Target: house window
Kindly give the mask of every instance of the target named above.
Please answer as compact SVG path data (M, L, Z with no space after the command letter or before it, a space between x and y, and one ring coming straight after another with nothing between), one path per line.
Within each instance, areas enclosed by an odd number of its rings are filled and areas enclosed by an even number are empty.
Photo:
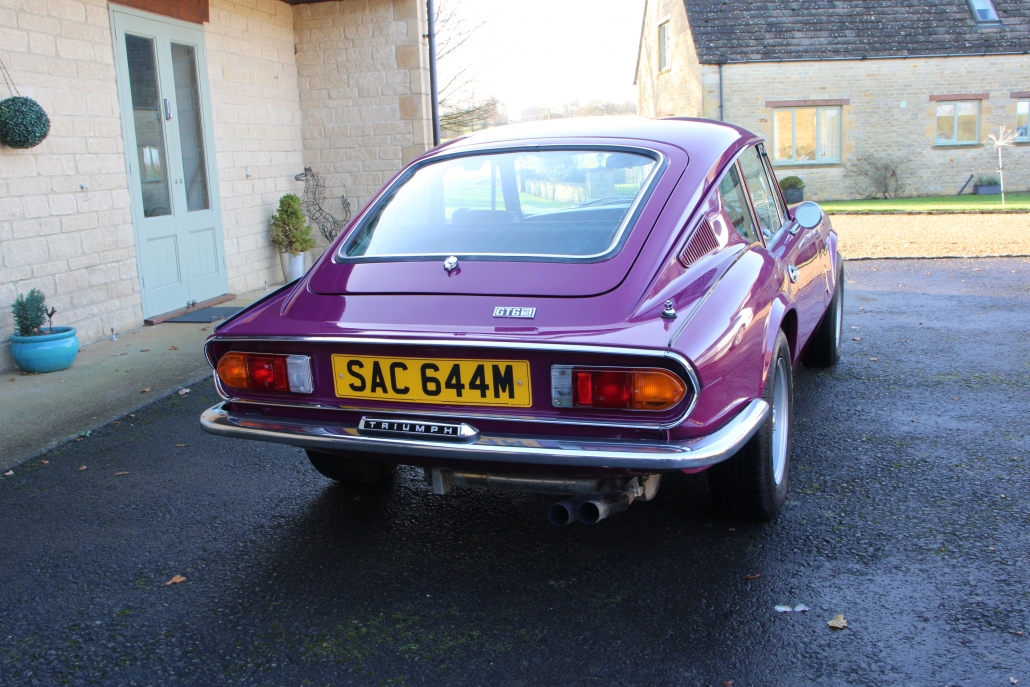
M969 4L974 17L977 23L984 23L999 22L998 16L991 0L969 0Z
M797 107L795 108L777 108L773 110L773 145L774 161L778 164L829 163L840 162L841 138L841 107Z
M970 101L938 102L936 108L936 132L935 141L936 145L976 145L979 141L979 124L980 100Z
M1018 100L1016 106L1016 128L1015 135L1017 141L1026 142L1030 142L1030 100Z
M659 71L663 71L669 69L669 22L667 21L659 25L658 30L658 45Z

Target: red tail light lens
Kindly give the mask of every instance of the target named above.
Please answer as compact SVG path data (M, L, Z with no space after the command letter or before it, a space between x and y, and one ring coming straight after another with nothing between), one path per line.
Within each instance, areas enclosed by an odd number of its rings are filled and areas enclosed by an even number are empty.
M247 363L249 388L256 389L264 389L282 391L287 391L289 387L286 371L286 361L284 356L265 356L253 355L248 357Z
M687 390L682 380L667 370L655 368L630 368L626 369L571 367L571 394L573 407L644 410L664 410L672 407L683 399ZM567 393L557 388L558 380L567 379L566 373L555 375L552 367L552 398L568 398ZM555 405L569 405L556 401Z
M629 408L632 393L632 373L625 371L599 370L573 370L575 390L573 405L583 407L612 408Z
M224 355L219 361L216 368L216 374L223 384L232 388L301 393L312 393L313 389L311 376L310 359L306 356L231 352Z

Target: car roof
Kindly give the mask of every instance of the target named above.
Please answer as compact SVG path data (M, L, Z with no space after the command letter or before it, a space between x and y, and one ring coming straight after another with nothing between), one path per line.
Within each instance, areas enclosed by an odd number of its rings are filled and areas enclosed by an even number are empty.
M447 148L488 145L494 143L510 143L522 140L552 139L556 142L574 138L615 138L669 143L695 153L705 149L717 154L731 147L736 147L760 140L757 136L746 130L727 123L710 120L689 118L665 118L657 119L628 115L554 119L512 124L477 131L443 146ZM711 150L714 144L719 150Z

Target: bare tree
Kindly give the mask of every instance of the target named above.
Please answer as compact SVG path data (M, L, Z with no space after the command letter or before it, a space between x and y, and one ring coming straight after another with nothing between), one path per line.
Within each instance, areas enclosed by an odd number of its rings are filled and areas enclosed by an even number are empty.
M441 128L455 134L477 129L496 121L504 110L494 97L480 98L474 92L473 86L479 75L471 64L467 63L448 75L448 79L439 90L440 120ZM435 7L435 17L437 29L437 62L447 61L448 65L452 63L456 54L486 22L465 12L462 0L439 0Z
M864 197L888 199L901 197L905 188L901 177L910 161L887 154L881 155L866 153L855 157L845 165L845 170L852 178L852 186L856 193Z

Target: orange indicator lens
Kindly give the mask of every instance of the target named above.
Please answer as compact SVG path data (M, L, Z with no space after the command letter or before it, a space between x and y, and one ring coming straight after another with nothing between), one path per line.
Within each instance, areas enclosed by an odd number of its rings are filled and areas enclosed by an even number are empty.
M216 372L222 383L229 387L245 389L248 388L247 373L246 355L241 353L228 353L219 360L217 365Z

